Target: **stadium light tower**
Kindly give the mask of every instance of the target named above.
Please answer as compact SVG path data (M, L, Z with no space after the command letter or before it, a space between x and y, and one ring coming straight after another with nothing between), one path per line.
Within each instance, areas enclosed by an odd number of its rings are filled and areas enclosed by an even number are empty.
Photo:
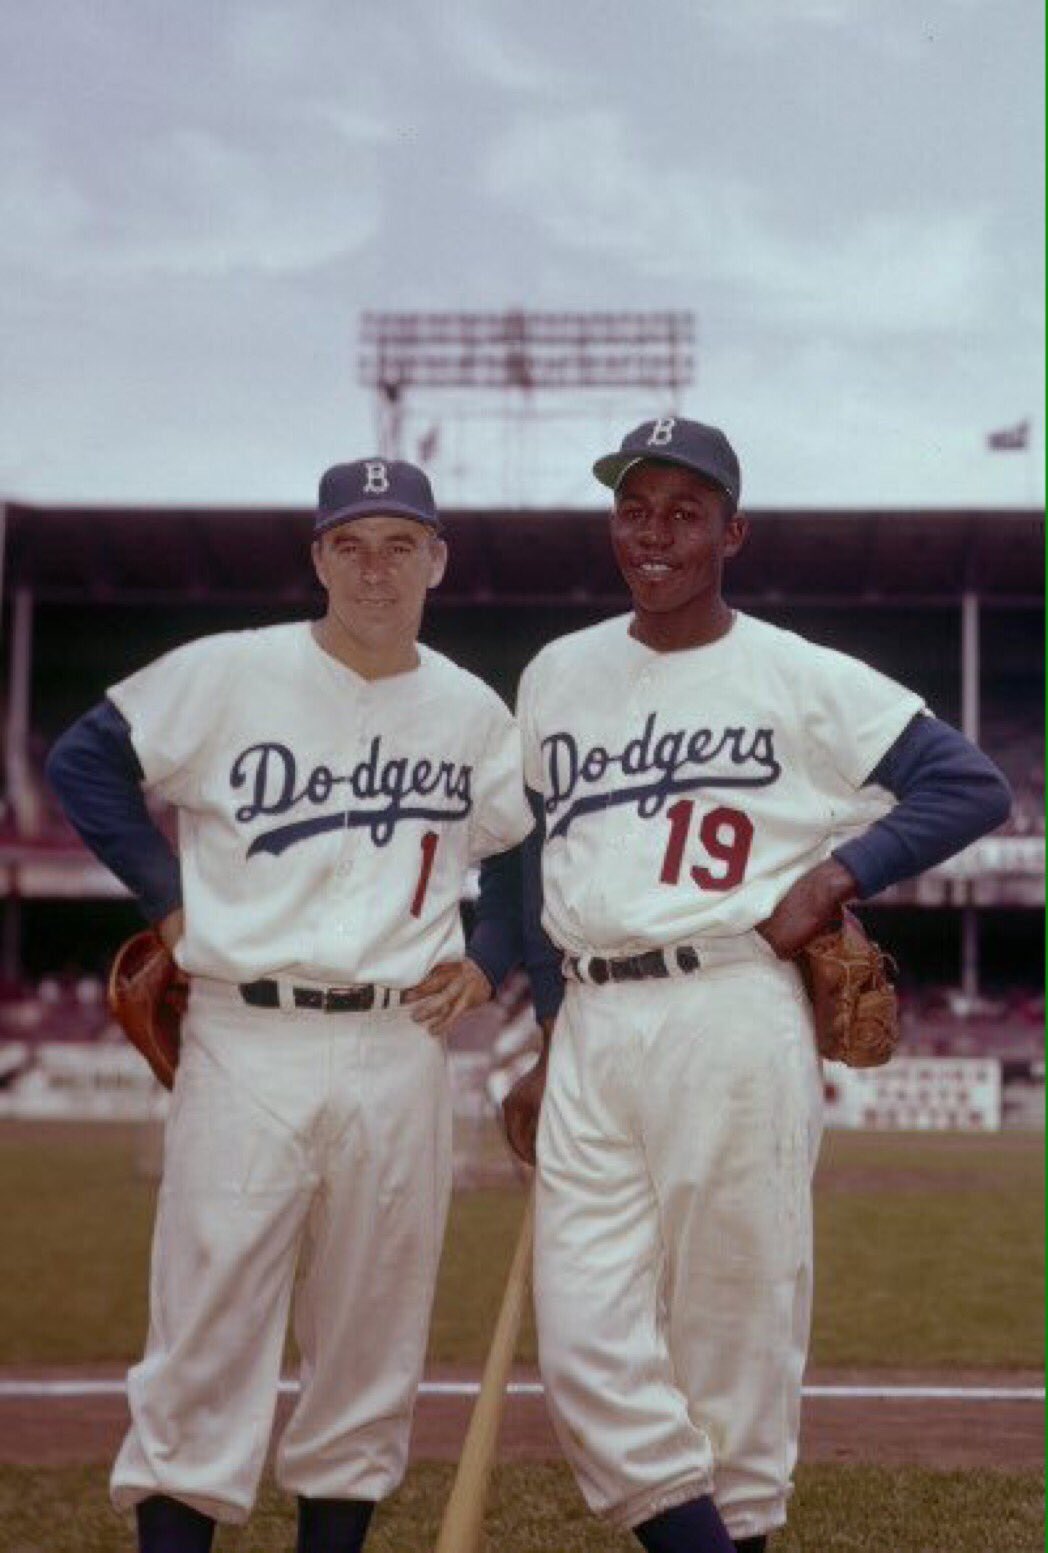
M379 448L385 457L401 456L409 397L460 391L482 392L494 403L494 417L508 419L522 402L530 405L533 395L552 396L594 391L643 390L648 398L657 394L660 412L672 413L693 376L694 316L688 312L531 312L515 309L502 312L366 312L361 316L358 380L374 394Z

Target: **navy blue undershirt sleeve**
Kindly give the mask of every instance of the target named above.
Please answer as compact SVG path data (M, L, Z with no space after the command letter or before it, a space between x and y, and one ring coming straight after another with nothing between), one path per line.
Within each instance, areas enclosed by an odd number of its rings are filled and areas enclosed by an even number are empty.
M563 980L560 969L562 956L545 933L541 923L542 902L541 857L544 838L544 809L541 795L528 788L527 795L537 824L520 846L483 862L480 873L480 892L468 952L496 986L512 966L523 962L529 978L536 1017L541 1020L555 1016L563 995Z
M521 847L517 846L507 851L487 858L481 863L479 893L466 953L482 970L496 991L505 977L522 959L522 908Z
M563 998L564 980L561 968L563 955L547 934L542 924L543 893L541 861L545 837L545 809L542 795L528 787L526 792L535 820L535 827L522 844L522 894L524 962L529 979L536 1016L540 1022L555 1017Z
M155 923L182 904L180 869L177 855L148 812L142 790L143 772L131 740L129 726L113 703L104 699L63 732L49 753L44 771L71 824L87 845L132 893L147 920Z
M1011 810L1012 794L1006 779L994 763L961 733L935 718L923 714L913 718L864 783L880 785L899 798L896 806L860 836L835 848L832 855L846 867L855 879L861 899L869 898L891 884L927 870L1002 824Z

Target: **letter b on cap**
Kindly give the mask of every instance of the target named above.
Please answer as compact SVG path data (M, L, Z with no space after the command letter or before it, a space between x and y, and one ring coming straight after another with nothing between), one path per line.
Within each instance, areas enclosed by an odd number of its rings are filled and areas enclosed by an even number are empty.
M385 463L378 461L365 463L366 479L363 494L383 494L389 490L389 482L388 473Z
M647 446L664 446L671 443L676 422L675 418L664 418L656 421L647 442Z

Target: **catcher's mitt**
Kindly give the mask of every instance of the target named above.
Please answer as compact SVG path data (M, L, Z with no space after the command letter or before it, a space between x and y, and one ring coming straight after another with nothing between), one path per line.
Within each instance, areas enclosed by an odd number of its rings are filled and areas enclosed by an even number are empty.
M813 1007L817 1045L822 1056L860 1069L885 1064L893 1054L899 1035L897 996L889 978L890 960L866 934L856 916L844 909L840 924L817 935L799 954L798 960Z
M108 983L108 1004L112 1014L130 1040L146 1058L161 1084L171 1090L179 1058L182 1018L186 1007L188 980L155 932L145 929L122 943L113 962Z

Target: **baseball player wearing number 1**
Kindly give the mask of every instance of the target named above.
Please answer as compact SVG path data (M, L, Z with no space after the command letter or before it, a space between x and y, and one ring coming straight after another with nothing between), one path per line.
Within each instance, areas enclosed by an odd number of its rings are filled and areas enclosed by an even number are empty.
M634 602L632 612L549 644L524 672L518 705L528 786L544 832L524 843L524 933L545 1050L504 1103L509 1140L525 1159L537 1160L534 1283L542 1376L559 1439L590 1505L656 1553L757 1553L785 1518L794 1463L812 1292L811 1180L821 1134L822 1083L807 995L792 958L842 907L948 855L1006 818L1010 796L1000 772L963 737L928 714L920 697L861 663L732 609L722 595L722 571L746 540L737 456L719 429L669 416L637 427L594 471L615 492L610 541ZM506 895L490 866L482 878L481 923Z
M250 1513L270 1438L289 1307L301 1356L301 1391L278 1446L276 1477L298 1500L298 1553L353 1553L362 1546L374 1505L400 1483L422 1363L451 1180L449 1091L441 1029L491 991L483 972L463 955L460 902L469 865L518 844L533 823L523 792L518 730L489 687L416 641L426 595L441 580L447 556L429 483L420 468L375 458L334 466L321 479L312 556L328 601L323 619L200 638L129 676L59 740L49 759L49 778L85 839L132 890L191 981L167 1134L153 1249L148 1345L127 1386L132 1423L111 1476L115 1506L135 1510L142 1553L206 1553L217 1521L242 1522ZM161 796L178 812L177 855L153 822L142 793Z

